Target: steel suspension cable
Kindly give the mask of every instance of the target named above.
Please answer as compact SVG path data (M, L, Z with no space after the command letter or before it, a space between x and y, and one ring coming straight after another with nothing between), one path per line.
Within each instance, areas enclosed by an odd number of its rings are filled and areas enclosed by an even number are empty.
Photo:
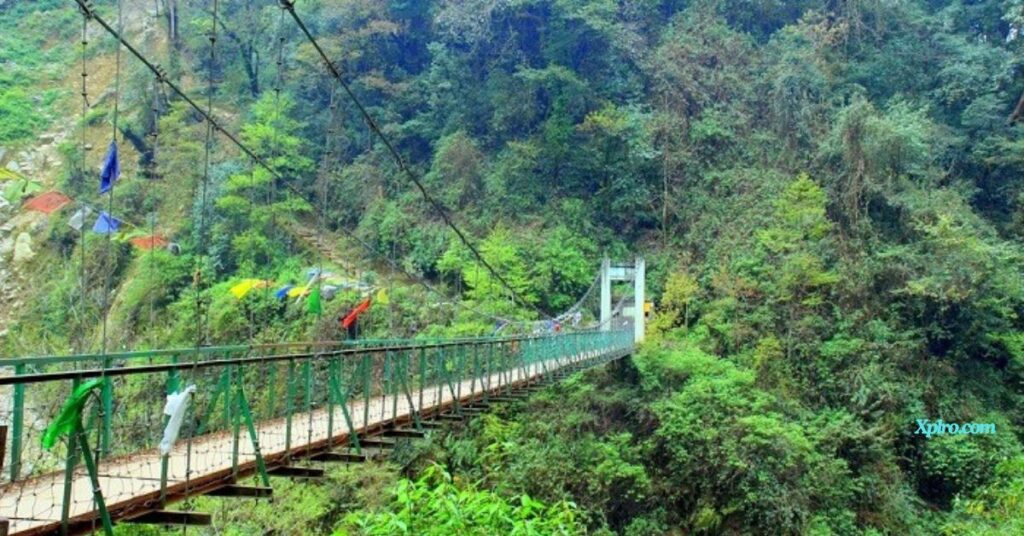
M104 257L104 267L105 275L103 291L102 314L101 351L103 369L110 367L106 356L109 340L108 328L111 303L110 295L114 270L113 247L112 240L115 222L113 215L114 197L115 186L118 178L120 168L117 143L121 90L121 47L116 47L115 56L115 75L114 100L111 127L111 148L115 162L115 171L108 184L106 241ZM104 375L102 379L101 391L100 426L97 431L96 462L97 467L102 454L109 456L112 438L110 421L113 417L113 382ZM123 33L123 0L117 0L117 17L118 31Z
M218 131L245 155L283 184L288 189L297 195L303 194L265 159L257 154L223 126L205 109L186 93L180 86L169 79L161 67L149 59L130 43L108 22L92 10L87 0L73 0L74 2L148 69L169 89L190 107L214 130ZM388 257L386 253L379 251L352 232L342 227L338 229L347 237L353 240L375 258L385 261L390 266L416 282L430 293L444 299L451 299L425 281L421 276L415 275ZM456 306L492 320L508 322L507 319L482 311L476 308L457 303Z
M319 55L330 73L336 80L376 136L383 144L401 171L416 187L424 199L451 229L477 260L509 291L511 297L525 307L536 311L543 317L550 319L551 315L521 297L518 293L507 281L481 254L464 233L453 221L445 208L428 192L420 179L405 162L393 144L378 126L376 122L328 57L294 8L294 0L279 0L283 8L287 10Z
M82 15L81 36L81 93L82 101L79 133L80 168L84 180L86 172L86 123L89 105L87 80L88 76L87 67L87 38L88 22L91 16L90 11L79 6ZM77 338L78 338L78 351L83 353L86 342L85 317L89 309L87 297L86 241L85 226L87 206L79 201L79 212L81 219L79 230L80 240L80 298L81 314Z
M212 9L212 18L209 36L209 56L206 111L205 115L208 119L206 123L204 167L201 189L200 224L197 243L198 255L198 265L195 278L196 308L198 326L196 344L197 350L206 340L207 307L202 303L203 279L203 271L207 258L207 209L211 159L214 125L212 119L213 100L215 91L216 51L219 0L213 0ZM186 449L185 497L189 496L191 484L193 437L195 433L194 429L188 434ZM196 380L198 357L193 357L191 376L193 384ZM183 534L187 534L188 524L183 522L182 529ZM225 403L230 405L230 385ZM191 503L187 503L185 509L191 509Z

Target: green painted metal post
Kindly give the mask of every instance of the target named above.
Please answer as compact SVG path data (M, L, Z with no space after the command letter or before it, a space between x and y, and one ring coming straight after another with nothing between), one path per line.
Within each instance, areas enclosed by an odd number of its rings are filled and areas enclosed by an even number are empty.
M288 360L288 366L287 375L288 373L287 384L288 394L286 402L286 430L285 445L286 455L290 456L292 440L293 417L294 411L294 402L297 395L296 391L295 372L295 363L293 359Z
M426 359L425 348L421 347L419 350L419 372L420 378L419 383L418 406L418 411L422 414L424 401L423 400L424 391L427 380L426 375Z
M462 393L464 352L464 347L461 346L456 348L455 352L456 384L456 392L455 396L457 400L461 401L462 397Z
M405 352L404 363L404 371L402 377L402 387L410 410L410 414L413 419L415 428L422 431L422 427L420 413L419 409L415 406L413 400L409 386L409 379L412 362L412 351L410 350Z
M240 368L236 366L228 368L229 378L233 377L233 382L229 379L229 386L235 386L234 389L230 387L225 398L225 414L226 418L230 424L232 432L232 454L231 458L232 462L231 470L233 478L237 478L238 473L241 425L240 412L241 400L242 376ZM231 395L232 390L235 391L235 396Z
M399 391L399 379L403 373L401 359L400 355L391 354L391 360L392 364L391 369L392 374L391 379L392 413L392 422L397 421L397 403Z
M442 356L440 350L435 350L435 368L434 373L435 377L434 379L437 386L436 393L435 405L440 409L443 400L442 373L443 368L442 363Z
M499 367L498 374L499 378L498 389L500 393L507 385L507 378L505 374L507 361L507 344L503 341L498 343L499 353Z
M486 362L486 385L484 388L484 401L489 403L492 379L492 362L494 343L488 343Z
M327 439L328 451L333 447L334 409L335 397L334 393L338 390L338 358L333 358L328 363L328 378L329 388L327 396L328 408L328 422Z
M439 352L441 357L442 369L445 384L447 384L450 395L453 397L453 403L457 414L461 415L462 411L460 400L456 393L454 385L452 383L452 376L449 365L448 358L442 348Z
M101 441L99 447L100 458L109 456L111 450L112 438L113 402L113 383L111 377L104 377L101 389L102 411L102 426ZM105 358L102 365L105 370L111 366L111 362L109 358Z
M269 402L269 413L271 418L277 417L276 409L277 410L276 404L277 402L277 383L278 363L271 363L268 378L268 384L272 391Z
M539 340L532 339L525 342L525 344L521 347L517 361L517 366L520 372L521 378L524 381L529 385L531 383L530 364L536 353Z
M372 357L368 354L364 354L361 361L361 365L364 403L363 422L364 429L369 428L369 409L371 397L372 379Z
M309 453L309 447L312 442L313 432L313 399L314 381L312 371L312 362L307 359L303 361L303 374L305 387L304 392L304 409L308 416L307 421L307 436L306 440L307 450L307 456Z
M63 499L61 513L61 523L60 532L63 536L68 534L68 523L72 498L74 471L78 456L78 443L73 434L68 440L68 451L66 459L63 492ZM78 377L72 381L72 393L79 386L81 381Z
M480 375L479 358L479 345L474 343L473 346L473 363L472 367L473 369L470 388L471 394L474 400L477 399L476 384Z
M265 487L270 487L269 477L262 454L252 414L251 408L244 393L244 389L241 380L239 380L237 394L237 399L238 409L245 421L253 448L258 472L262 482ZM237 463L232 467L237 471Z
M205 434L213 419L217 404L223 395L226 404L230 404L231 391L230 376L229 369L225 368L211 397L204 413L206 417L205 422L200 422L195 434L196 436ZM228 420L230 416L227 408L225 408L224 417L225 421L224 426L230 426ZM175 385L172 392L176 392L179 386Z
M89 447L85 431L80 421L76 427L75 431L69 439L69 443L76 443L80 445L92 488L93 498L99 512L105 536L113 536L113 528L111 519L104 500L100 486L97 466ZM66 518L64 523L66 531Z
M337 383L330 386L342 409L343 414L349 433L349 438L351 446L357 454L361 454L361 448L357 433L354 426L348 407L348 399L352 389L344 387Z
M383 358L382 366L380 403L381 407L380 418L381 423L385 420L387 407L386 400L389 386L390 376L390 363L389 354L385 351Z
M24 429L24 418L25 388L25 384L16 384L13 389L14 393L13 405L11 447L10 478L11 482L15 481L20 477L22 453L22 445ZM18 376L25 374L25 364L20 364L15 366L15 375Z

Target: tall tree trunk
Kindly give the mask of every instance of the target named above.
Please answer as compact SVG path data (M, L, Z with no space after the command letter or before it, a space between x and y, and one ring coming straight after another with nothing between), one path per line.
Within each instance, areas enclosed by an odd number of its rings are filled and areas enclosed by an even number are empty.
M167 26L168 38L174 48L176 48L179 40L178 25L178 11L177 0L163 0L165 15L167 22Z
M1021 121L1024 116L1024 94L1022 94L1014 110L1010 116L1008 120L1008 124L1013 124L1019 121Z

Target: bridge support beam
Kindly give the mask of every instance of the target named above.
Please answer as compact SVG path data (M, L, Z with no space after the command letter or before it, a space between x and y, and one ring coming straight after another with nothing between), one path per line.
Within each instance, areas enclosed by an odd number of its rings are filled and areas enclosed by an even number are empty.
M323 469L315 468L292 466L278 466L268 472L272 476L276 476L294 478L322 478L326 472Z
M236 485L228 485L214 490L208 493L207 496L228 497L263 498L271 497L273 493L273 489L269 487L259 487Z
M348 452L336 452L330 451L313 455L310 459L317 462L328 462L351 463L361 463L369 460L370 456L364 453L359 454Z
M212 515L198 512L156 510L125 521L129 523L168 525L208 526L212 524Z

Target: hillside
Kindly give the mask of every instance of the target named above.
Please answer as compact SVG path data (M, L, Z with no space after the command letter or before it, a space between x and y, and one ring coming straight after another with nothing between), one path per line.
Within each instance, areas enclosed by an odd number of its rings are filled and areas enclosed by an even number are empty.
M72 1L0 2L0 164L6 201L0 201L0 344L3 356L345 336L335 320L373 289L391 297L365 320L365 337L488 335L498 317L530 320L568 309L591 284L601 257L646 256L655 311L646 343L628 364L576 377L565 386L385 466L335 477L339 492L315 497L321 515L256 516L276 530L386 535L395 521L449 535L435 518L405 519L401 504L357 494L351 480L379 485L382 471L435 498L462 492L485 505L526 497L549 509L553 525L593 534L1008 534L1024 532L1024 131L1021 117L1024 4L1018 0L794 1L764 0L436 0L426 1L318 0L295 6L352 91L423 184L527 304L522 307L470 254L404 174L292 20L275 2L223 1L218 4L216 49L211 59L212 0L124 2L124 36L271 167L272 175L219 133L208 135L205 121L94 22L88 23L85 55L88 105L82 109L82 18ZM247 278L301 286L322 265L343 287L318 316L268 290L237 299L230 290ZM111 210L127 227L113 239L67 226L75 209ZM120 143L121 176L112 198L98 194L99 170L112 136ZM62 192L72 203L51 215L22 210L21 203L47 189ZM939 422L993 426L994 434L923 433L919 426ZM129 239L158 234L178 249L139 249ZM98 1L98 14L116 22L116 1ZM232 513L228 526L243 533L256 529ZM561 411L552 399L572 400L573 411Z

